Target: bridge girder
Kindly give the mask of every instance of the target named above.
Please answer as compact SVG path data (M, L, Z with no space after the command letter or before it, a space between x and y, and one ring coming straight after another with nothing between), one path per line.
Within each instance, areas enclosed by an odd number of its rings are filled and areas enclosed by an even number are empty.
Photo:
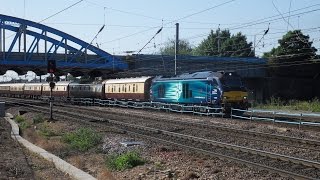
M125 70L129 67L126 62L82 40L61 31L45 25L31 21L15 17L0 14L0 63L3 67L1 68L16 68L20 72L35 69L38 73L43 74L47 64L47 60L56 60L57 68L63 71L64 74L75 69L80 72L94 72L91 74L100 74L96 72ZM6 36L6 31L10 31L15 33L14 36L10 42ZM17 43L19 51L15 53L13 50ZM20 51L21 41L23 41L23 52ZM32 39L27 44L26 41L27 37ZM44 42L44 47L40 47L40 42ZM64 50L64 53L57 53L60 49ZM40 48L44 49L43 52L39 52ZM9 45L8 48L5 46Z

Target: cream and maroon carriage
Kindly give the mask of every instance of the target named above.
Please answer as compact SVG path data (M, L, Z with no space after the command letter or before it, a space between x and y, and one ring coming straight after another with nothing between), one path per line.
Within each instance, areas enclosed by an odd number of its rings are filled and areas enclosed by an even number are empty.
M39 99L42 95L42 89L43 83L26 83L24 87L24 96L28 98L30 98Z
M10 92L10 84L0 84L0 96L8 96Z
M148 76L147 77L131 78L114 79L106 80L102 83L105 85L105 98L108 99L124 100L141 101L149 101L150 96L149 95L150 88L152 79L152 77Z
M55 87L52 90L52 96L55 98L63 100L67 100L69 97L69 84L72 82L66 81L62 81L55 83ZM50 89L49 83L44 83L42 86L42 96L47 97L51 96L50 95L51 87Z
M24 93L24 89L25 83L13 83L8 85L10 85L10 91L9 93L11 97L23 97Z

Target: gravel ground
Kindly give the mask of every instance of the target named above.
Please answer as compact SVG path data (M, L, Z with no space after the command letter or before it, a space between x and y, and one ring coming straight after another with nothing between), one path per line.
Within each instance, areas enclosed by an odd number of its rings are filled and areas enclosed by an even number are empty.
M66 158L69 162L73 162L75 166L79 167L89 172L100 179L105 179L106 176L111 177L108 172L104 171L103 156L113 153L121 153L134 150L140 152L142 156L146 161L146 165L135 167L135 168L119 172L115 171L111 173L115 179L287 179L274 174L270 174L269 172L250 167L230 161L209 157L180 149L167 145L153 142L137 137L130 137L124 134L108 132L104 132L104 142L101 146L101 151L93 151L83 154L76 153L72 157L69 152L65 154L63 145L56 146L62 149L57 149L45 143L45 149L52 151L58 155ZM302 130L268 124L250 123L243 121L209 117L192 116L174 113L163 113L155 111L146 111L117 108L101 108L113 113L144 114L148 116L167 118L182 119L188 121L196 121L203 122L203 121L217 125L253 130L263 132L273 133L298 137L306 137L312 139L319 139L319 132ZM83 125L60 120L49 125L58 131L69 132L78 128ZM141 146L125 147L119 143L128 140L142 141L145 144ZM32 119L35 115L34 113L27 113L22 115L28 119ZM33 131L25 131L24 135L34 139ZM19 108L11 108L6 111L16 115ZM55 144L53 140L49 139L49 144ZM99 108L101 107L90 107L93 108Z

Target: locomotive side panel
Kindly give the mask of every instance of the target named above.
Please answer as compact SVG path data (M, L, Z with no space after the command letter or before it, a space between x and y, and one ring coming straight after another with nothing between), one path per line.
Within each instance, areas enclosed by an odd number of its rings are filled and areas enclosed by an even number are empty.
M215 80L200 80L160 80L153 82L151 89L152 94L151 95L151 100L156 102L175 103L190 104L209 105L218 104L221 96L219 95L221 94L218 88L218 85Z

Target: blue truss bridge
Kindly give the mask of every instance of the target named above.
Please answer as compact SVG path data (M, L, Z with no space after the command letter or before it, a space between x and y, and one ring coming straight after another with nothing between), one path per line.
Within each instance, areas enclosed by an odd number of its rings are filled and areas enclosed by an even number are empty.
M39 75L46 74L47 60L55 60L57 65L58 72L57 73L62 75L68 73L78 76L87 73L91 76L99 76L114 72L126 70L128 66L126 62L80 39L54 28L35 22L15 17L0 14L0 74L4 74L8 70L14 70L20 75L24 74L28 71L32 71Z

